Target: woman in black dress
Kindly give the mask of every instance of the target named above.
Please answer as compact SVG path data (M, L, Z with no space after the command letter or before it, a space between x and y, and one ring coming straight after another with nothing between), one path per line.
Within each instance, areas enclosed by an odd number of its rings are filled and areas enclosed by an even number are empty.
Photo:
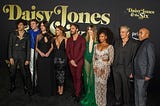
M56 80L58 88L57 91L59 95L62 95L63 93L63 89L65 77L65 73L67 61L66 50L65 51L67 38L65 36L64 28L61 26L57 26L56 29L56 37L53 43L54 49L54 60L56 75Z
M49 23L46 21L44 21L40 23L40 25L41 33L37 36L36 41L36 51L38 52L37 65L37 69L38 85L38 90L41 96L50 96L54 93L51 92L53 91L52 88L52 70L51 65L52 67L51 62L52 62L51 59L51 55L50 55L53 49L52 36L50 33L49 28Z

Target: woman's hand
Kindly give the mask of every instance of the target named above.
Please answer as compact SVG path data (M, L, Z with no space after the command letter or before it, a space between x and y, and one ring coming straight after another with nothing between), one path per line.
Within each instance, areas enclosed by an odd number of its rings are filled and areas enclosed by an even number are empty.
M45 57L45 54L43 52L39 52L39 53L41 57Z
M97 67L93 67L94 73L97 74Z
M25 61L25 65L29 65L29 61Z
M147 81L148 81L152 78L146 76L144 80Z
M45 57L48 57L50 54L50 52L47 52L45 55Z

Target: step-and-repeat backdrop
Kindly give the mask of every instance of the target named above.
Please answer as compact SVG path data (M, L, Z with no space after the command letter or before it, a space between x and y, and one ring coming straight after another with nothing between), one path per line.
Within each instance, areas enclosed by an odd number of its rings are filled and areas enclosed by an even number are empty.
M156 67L156 71L160 70L160 43L159 45L160 39L160 32L159 28L160 22L159 23L160 15L160 11L159 7L160 1L158 0L15 0L2 0L0 6L0 61L7 59L8 37L9 33L17 28L15 24L18 19L23 19L28 21L32 19L36 19L39 21L47 20L50 24L50 28L52 33L54 33L55 27L53 26L60 25L64 26L66 30L67 36L69 36L69 23L77 23L80 27L80 32L81 34L85 33L86 27L91 24L95 24L98 28L102 26L106 26L110 28L113 32L116 38L120 37L119 36L119 27L122 25L128 25L131 29L131 37L136 39L138 34L138 29L142 27L146 27L150 29L151 33L151 39L154 43L156 48L156 54L157 58Z

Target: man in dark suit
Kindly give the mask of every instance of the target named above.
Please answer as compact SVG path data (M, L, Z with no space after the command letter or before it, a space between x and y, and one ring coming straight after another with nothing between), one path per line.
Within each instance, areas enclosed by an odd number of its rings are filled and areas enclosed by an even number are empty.
M129 105L130 103L130 83L129 81L131 77L132 79L133 63L133 59L135 55L137 47L137 45L136 41L135 41L129 37L130 33L130 28L127 26L121 26L120 29L120 39L116 41L115 42L114 47L115 53L113 65L113 74L115 90L115 94L116 100L115 105L118 106L123 104L123 106L131 106Z
M150 31L146 28L141 28L139 31L139 39L141 43L141 44L136 54L134 61L134 78L135 94L135 106L146 106L147 93L146 93L148 85L149 80L152 78L152 74L154 69L155 61L155 55L154 46L149 39L150 35Z
M73 80L73 83L75 92L73 96L76 98L74 100L77 102L79 102L80 98L80 94L82 81L82 68L84 61L84 54L86 46L85 41L85 40L82 36L78 34L78 25L72 23L71 25L70 23L70 32L72 36L67 40L67 45L66 50L69 62L69 65Z
M28 92L29 87L30 79L27 79L30 77L30 73L28 69L29 68L28 64L29 66L30 54L30 41L28 33L24 32L26 31L24 30L26 25L27 25L26 21L22 20L18 20L17 25L17 30L16 30L11 33L10 32L9 43L9 47L8 51L10 64L10 83L11 83L9 92L11 93L15 90L15 86L16 70L18 65L19 65L23 81L24 85L24 89L25 93L29 93Z

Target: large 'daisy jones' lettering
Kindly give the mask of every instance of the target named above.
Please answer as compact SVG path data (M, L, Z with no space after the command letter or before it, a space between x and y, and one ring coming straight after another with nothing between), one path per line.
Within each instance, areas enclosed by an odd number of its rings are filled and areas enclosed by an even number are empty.
M55 6L53 9L53 11L41 10L36 10L36 6L34 5L31 6L31 10L22 10L22 9L19 5L11 4L7 4L3 6L3 12L7 14L8 14L8 20L17 20L21 18L21 19L28 20L28 21L32 19L37 19L39 21L45 20L50 21L51 17L55 18L54 17L53 15L59 15L61 16L60 21L55 21L55 25L58 24L62 24L60 25L65 26L68 20L69 23L88 23L97 24L108 25L110 22L110 13L103 13L101 14L97 12L90 14L92 13L86 12L79 12L79 13L74 11L68 12L67 11L67 10L69 6L59 5Z

